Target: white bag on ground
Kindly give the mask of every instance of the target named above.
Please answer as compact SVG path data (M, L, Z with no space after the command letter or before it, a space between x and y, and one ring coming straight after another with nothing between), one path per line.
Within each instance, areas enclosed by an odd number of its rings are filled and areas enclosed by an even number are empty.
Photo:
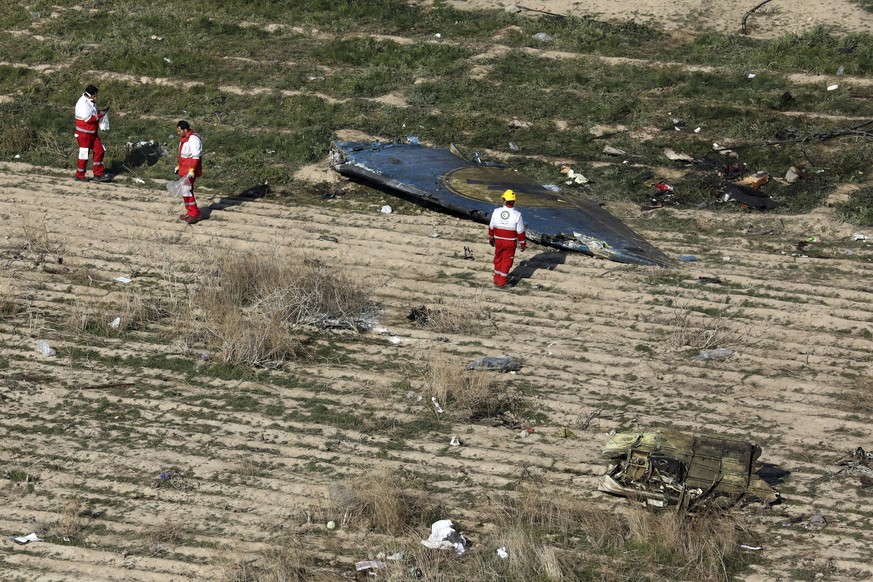
M176 181L167 183L166 188L171 196L175 198L181 198L186 195L190 195L191 191L191 183L189 178L186 176Z

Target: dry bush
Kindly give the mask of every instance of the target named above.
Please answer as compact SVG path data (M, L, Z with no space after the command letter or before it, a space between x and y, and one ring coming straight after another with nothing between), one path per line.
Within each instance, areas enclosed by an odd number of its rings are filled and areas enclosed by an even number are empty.
M66 245L61 241L57 240L49 233L45 219L39 220L29 218L25 218L22 225L22 234L25 248L30 253L31 259L36 266L46 262L47 257L51 256L57 258L62 257Z
M222 255L207 270L211 274L193 296L193 334L213 347L224 362L257 366L275 366L300 354L302 333L305 326L314 325L326 319L351 323L374 309L368 294L358 283L318 262L272 256L262 257L251 253Z
M717 309L715 315L709 315L692 310L686 305L680 306L676 308L671 324L672 330L670 337L670 345L675 349L709 349L734 345L747 335L745 330L740 329L737 323L737 311L726 303Z
M518 409L522 398L511 391L511 387L506 382L494 382L494 375L486 372L466 370L466 364L459 359L441 353L433 352L427 362L424 377L426 388L441 405L453 405L444 409L452 413L460 413L473 420L495 416L505 412L512 412Z
M438 519L438 507L421 492L408 486L404 487L404 480L398 474L388 471L377 471L346 482L332 484L330 491L330 498L340 518L340 523L346 527L364 527L380 533L396 534L424 524L429 524Z

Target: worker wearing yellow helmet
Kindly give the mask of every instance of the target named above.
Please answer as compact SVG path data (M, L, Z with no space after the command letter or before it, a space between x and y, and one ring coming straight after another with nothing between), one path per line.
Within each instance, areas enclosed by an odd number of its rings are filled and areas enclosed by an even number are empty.
M496 208L492 214L488 229L489 243L495 248L494 265L494 285L501 288L509 282L509 275L514 261L515 251L518 246L523 252L526 247L526 240L525 225L521 213L514 207L517 200L516 192L508 188L502 195L503 206Z

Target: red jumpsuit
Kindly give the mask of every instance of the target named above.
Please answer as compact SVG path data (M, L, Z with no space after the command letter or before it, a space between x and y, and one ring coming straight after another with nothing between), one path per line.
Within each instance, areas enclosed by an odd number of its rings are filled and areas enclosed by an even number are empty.
M92 150L93 158L92 170L95 178L103 177L104 169L103 161L105 150L98 135L99 120L103 117L104 112L97 109L95 104L90 98L83 94L76 103L75 112L76 136L79 148L76 174L76 178L81 180L85 178L86 165Z
M180 137L179 153L178 158L178 176L183 177L188 176L191 184L191 189L190 194L183 196L183 202L185 206L187 216L193 218L200 218L201 215L194 196L194 183L197 177L202 176L202 142L199 136L189 129L185 134Z
M508 283L508 276L513 264L517 243L524 251L526 243L524 222L521 213L512 206L505 205L493 211L488 230L489 241L495 247L494 266L494 284L500 288Z

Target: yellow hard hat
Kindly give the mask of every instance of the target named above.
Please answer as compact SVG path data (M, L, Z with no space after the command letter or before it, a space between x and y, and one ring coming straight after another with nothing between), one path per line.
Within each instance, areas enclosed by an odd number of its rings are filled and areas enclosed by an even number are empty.
M515 202L516 200L516 195L513 190L509 189L508 189L502 194L502 199L505 201Z

